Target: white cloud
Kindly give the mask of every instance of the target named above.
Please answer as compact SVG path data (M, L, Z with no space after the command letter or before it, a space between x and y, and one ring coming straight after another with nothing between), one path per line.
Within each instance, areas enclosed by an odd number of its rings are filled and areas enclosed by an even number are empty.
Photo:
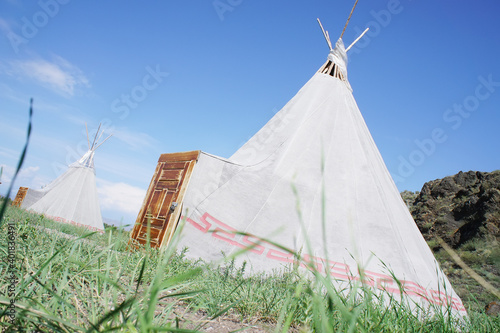
M145 148L153 147L158 141L147 133L131 131L125 128L115 128L112 133L114 138L119 140L123 142L129 146L133 150L142 150Z
M14 160L19 159L20 155L20 152L17 150L11 149L4 147L0 147L0 157L2 157L2 159L9 159Z
M132 154L123 154L119 151L116 153L111 152L104 154L100 153L98 149L95 156L95 162L96 172L98 176L103 176L102 172L109 173L115 176L113 179L117 179L129 181L135 184L144 184L148 186L156 166L157 158L153 158L152 161L144 161L144 156L137 157Z
M84 125L86 124L89 117L88 116L76 115L66 112L62 114L69 122L78 125Z
M101 208L116 211L122 211L129 214L133 214L137 215L139 211L146 193L146 190L121 182L115 183L101 179L97 179L97 189L99 196Z
M28 79L33 81L58 93L65 95L73 96L78 88L86 87L90 87L89 81L81 70L60 56L55 56L52 62L43 59L19 60L10 62L10 67L6 72L10 75L20 79Z
M29 167L21 168L21 169L17 176L17 179L26 178L33 178L37 173L40 168L38 166L34 167ZM15 172L14 168L7 165L1 165L2 168L3 166L3 173L2 178L6 183L10 183L13 177Z
M27 167L23 167L18 174L11 195L15 195L17 192L17 186L23 186L35 189L38 189L48 184L50 180L40 175L40 166L29 166ZM0 165L0 167L3 167L3 172L1 178L1 183L5 190L7 189L11 182L15 172L16 168L5 164ZM6 193L2 193L3 196Z
M35 166L30 166L32 167L21 168L20 173L19 171L18 177L23 178L31 178L35 176L40 168L41 167Z
M71 123L84 127L85 124L90 118L89 114L74 105L70 103L60 103L49 99L45 96L40 96L34 99L34 110L36 114L55 114L57 118L64 119ZM29 107L29 101L32 96L16 89L15 89L10 85L0 82L0 98L12 101L19 105L17 109L11 108L13 110L24 112L26 115L26 120L25 124L27 124L27 118ZM12 71L10 68L6 68L5 64L0 62L0 72L8 73Z

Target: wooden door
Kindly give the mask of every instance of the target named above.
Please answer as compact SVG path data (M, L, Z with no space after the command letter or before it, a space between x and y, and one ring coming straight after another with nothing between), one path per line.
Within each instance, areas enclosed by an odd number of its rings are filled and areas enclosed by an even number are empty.
M182 153L162 154L159 159L157 166L149 187L144 201L131 234L131 245L136 244L146 244L147 240L148 221L150 224L150 243L151 247L159 247L168 245L171 239L179 221L182 209L182 202L191 175L199 155L199 151L191 151Z
M20 187L13 202L12 201L12 206L15 206L20 208L22 203L23 202L28 190L28 188L26 187Z

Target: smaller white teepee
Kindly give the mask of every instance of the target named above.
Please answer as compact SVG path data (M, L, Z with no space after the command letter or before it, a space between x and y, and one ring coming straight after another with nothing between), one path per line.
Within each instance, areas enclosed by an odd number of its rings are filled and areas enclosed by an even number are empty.
M98 198L96 184L94 164L94 151L112 135L109 136L98 145L98 142L102 135L102 131L98 139L100 125L91 145L88 139L88 131L87 136L89 149L80 159L69 166L68 170L41 190L28 189L20 207L29 210L33 210L57 221L73 224L86 227L92 230L100 231L104 230Z

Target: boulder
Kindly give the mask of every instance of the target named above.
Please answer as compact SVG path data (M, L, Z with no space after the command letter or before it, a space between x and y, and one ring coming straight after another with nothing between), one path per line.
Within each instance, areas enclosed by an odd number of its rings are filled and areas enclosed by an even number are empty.
M485 307L485 312L487 315L494 316L498 316L500 313L500 303L494 301L490 303Z
M418 227L426 239L431 239L433 235L438 235L455 248L468 241L475 238L499 237L500 223L500 170L488 173L476 171L460 172L454 176L450 176L425 183L411 206L410 210Z

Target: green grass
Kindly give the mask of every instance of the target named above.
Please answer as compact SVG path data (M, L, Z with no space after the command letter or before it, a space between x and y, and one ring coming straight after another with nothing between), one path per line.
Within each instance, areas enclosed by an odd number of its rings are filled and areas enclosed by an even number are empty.
M500 248L496 240L480 239L474 239L465 243L456 250L456 252L464 262L496 288L500 290ZM456 265L447 253L443 250L439 250L433 254L439 262L443 270L447 275L455 290L470 310L477 311L482 311L486 305L493 301L499 301L497 297L488 292L488 291ZM434 240L428 241L429 246L438 242Z
M173 245L160 251L148 247L135 251L127 250L128 234L111 227L102 235L75 226L57 223L38 215L8 206L8 200L0 200L0 251L4 260L0 261L0 325L2 332L188 332L202 330L204 323L191 323L176 310L183 308L182 313L204 312L209 320L228 314L237 315L241 321L258 319L272 323L275 332L286 332L293 327L301 327L306 332L500 332L500 317L489 317L471 305L474 301L468 301L470 321L458 323L438 310L434 316L417 315L402 302L397 302L388 295L374 293L366 286L352 283L344 290L338 290L331 277L322 275L312 264L301 262L309 266L311 275L298 270L296 265L288 271L272 275L246 275L244 266L236 268L233 257L215 268L185 259L184 252L176 253ZM27 138L12 184L23 163L31 131L32 101ZM17 282L12 284L8 255L13 253ZM322 206L323 226L326 206L323 187ZM15 307L15 316L11 320L8 310ZM298 214L301 218L299 197L296 192ZM301 255L293 253L299 262ZM7 192L7 198L12 189L12 185ZM499 256L495 252L492 261Z
M306 332L457 332L456 326L445 316L439 315L421 321L405 307L392 300L388 309L381 298L362 286L352 286L355 290L346 296L334 287L334 281L315 272L315 278L293 268L286 272L270 276L245 274L246 267L236 267L231 259L217 267L210 268L202 263L188 260L171 249L164 251L149 249L131 252L126 249L128 238L124 232L113 230L103 235L92 233L76 226L61 224L16 208L8 207L0 232L0 250L3 256L7 255L6 239L8 223L16 223L16 263L19 280L16 299L17 315L16 322L12 326L4 312L0 313L0 326L14 332L18 329L60 332L98 332L106 331L129 332L149 332L172 331L189 327L194 330L203 328L199 325L190 325L174 311L180 303L188 312L203 311L209 320L228 313L242 320L259 320L270 323L278 331L288 331L290 327L301 327ZM461 331L472 332L493 332L500 330L500 319L487 316L479 311L470 311L470 322ZM0 300L4 310L8 304L7 284L3 283L0 288ZM5 279L6 263L0 263L0 275ZM63 237L60 233L46 232L52 228L72 237Z
M186 281L180 281L177 272L165 271L167 261L173 261L168 252L160 252L151 250L139 252L126 251L126 237L114 237L119 233L102 235L89 233L83 229L69 225L58 225L74 238L63 237L58 233L46 233L44 228L53 228L55 223L38 215L31 214L11 207L4 218L5 222L0 237L2 245L0 251L6 256L6 227L9 222L15 222L17 226L16 259L19 281L17 288L18 319L14 326L21 327L51 329L55 331L99 331L115 327L126 327L130 325L144 332L157 325L172 325L165 315L162 320L151 312L162 302L160 296L166 299L183 291L188 277L197 274L198 270L185 269L182 274ZM161 311L168 314L170 306L166 304ZM175 285L175 293L160 295L169 291ZM0 289L2 296L6 294L5 285ZM5 274L6 266L2 263L1 272ZM5 296L0 299L5 304Z

